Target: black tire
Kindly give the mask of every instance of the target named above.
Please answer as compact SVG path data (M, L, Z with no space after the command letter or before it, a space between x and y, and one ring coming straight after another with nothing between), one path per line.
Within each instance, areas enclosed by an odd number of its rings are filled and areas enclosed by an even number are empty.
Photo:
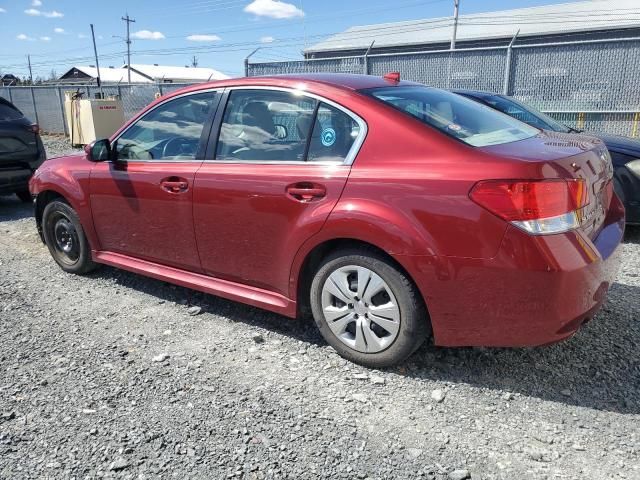
M391 261L375 250L362 249L347 249L336 252L328 256L319 267L312 281L310 292L310 302L315 322L326 341L345 359L370 368L380 368L389 367L404 362L412 353L416 351L431 333L431 326L427 311L421 296L413 282ZM359 351L347 345L331 330L323 312L322 295L323 286L331 274L341 268L350 266L364 267L378 275L388 286L396 300L400 315L399 320L400 324L396 338L384 350L373 353Z
M14 193L16 194L16 195L22 202L27 203L32 203L33 200L29 190L22 190Z
M85 274L99 267L91 258L91 251L78 216L75 210L63 200L54 200L45 206L42 221L42 228L46 244L53 258L65 272L77 274ZM64 248L69 248L68 252Z

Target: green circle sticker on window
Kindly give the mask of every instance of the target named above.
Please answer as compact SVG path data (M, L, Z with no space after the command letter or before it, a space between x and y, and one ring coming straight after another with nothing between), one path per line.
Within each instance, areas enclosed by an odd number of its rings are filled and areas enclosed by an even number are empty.
M332 128L326 128L322 130L321 139L323 146L328 147L332 146L335 144L336 138L336 133L334 129Z

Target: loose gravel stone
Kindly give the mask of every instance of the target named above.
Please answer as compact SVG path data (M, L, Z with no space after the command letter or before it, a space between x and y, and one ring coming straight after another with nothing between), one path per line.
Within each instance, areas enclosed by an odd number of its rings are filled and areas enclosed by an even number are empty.
M445 397L445 392L441 389L432 390L431 397L435 402L440 403L444 401Z
M313 322L298 321L105 266L85 277L62 273L37 235L30 205L21 204L14 196L0 196L0 478L15 480L50 478L196 478L260 480L409 479L448 480L455 470L468 470L473 480L531 480L640 479L640 301L640 229L629 228L621 252L621 266L602 311L568 341L541 348L513 349L435 348L426 344L401 367L371 372L340 358L323 340ZM72 150L62 140L44 138L50 156ZM202 308L198 321L190 321L186 312L190 304ZM430 394L439 389L447 398L438 404ZM269 341L258 346L252 338L259 332ZM151 362L159 354L172 355L159 362ZM369 379L355 380L356 373L367 374ZM505 392L513 393L513 401L507 401Z
M196 316L202 313L202 308L199 306L191 306L187 311L188 314L192 316Z
M448 479L451 480L465 480L471 478L471 475L469 471L464 469L458 469L460 470L455 470L449 473L448 475Z
M152 362L158 363L163 362L169 359L170 357L171 356L167 353L162 353L152 358Z

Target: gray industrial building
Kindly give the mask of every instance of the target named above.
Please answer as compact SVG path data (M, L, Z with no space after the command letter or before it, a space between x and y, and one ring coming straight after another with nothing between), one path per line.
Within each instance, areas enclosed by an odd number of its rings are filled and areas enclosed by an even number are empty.
M460 14L458 23L456 48L463 49L470 48L507 46L517 32L519 45L635 37L640 35L640 0L591 0L585 1L473 14ZM364 55L373 43L370 54L382 54L431 51L449 49L453 27L453 16L352 27L304 50L305 59L314 59Z

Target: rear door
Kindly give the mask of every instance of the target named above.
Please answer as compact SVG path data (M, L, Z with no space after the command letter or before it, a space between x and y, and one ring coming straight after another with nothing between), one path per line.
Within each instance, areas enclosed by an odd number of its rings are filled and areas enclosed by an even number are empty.
M297 251L304 241L319 231L341 194L350 171L350 166L366 133L365 123L353 114L328 102L289 90L263 89L234 89L229 92L225 110L220 109L205 161L195 176L194 221L198 247L204 271L212 276L274 291L287 296L291 263Z
M115 140L114 147L117 152L117 161L97 163L91 173L90 198L94 224L102 249L192 271L201 271L194 233L192 205L195 173L201 165L208 131L221 95L215 91L192 93L171 99L148 112L129 127Z

